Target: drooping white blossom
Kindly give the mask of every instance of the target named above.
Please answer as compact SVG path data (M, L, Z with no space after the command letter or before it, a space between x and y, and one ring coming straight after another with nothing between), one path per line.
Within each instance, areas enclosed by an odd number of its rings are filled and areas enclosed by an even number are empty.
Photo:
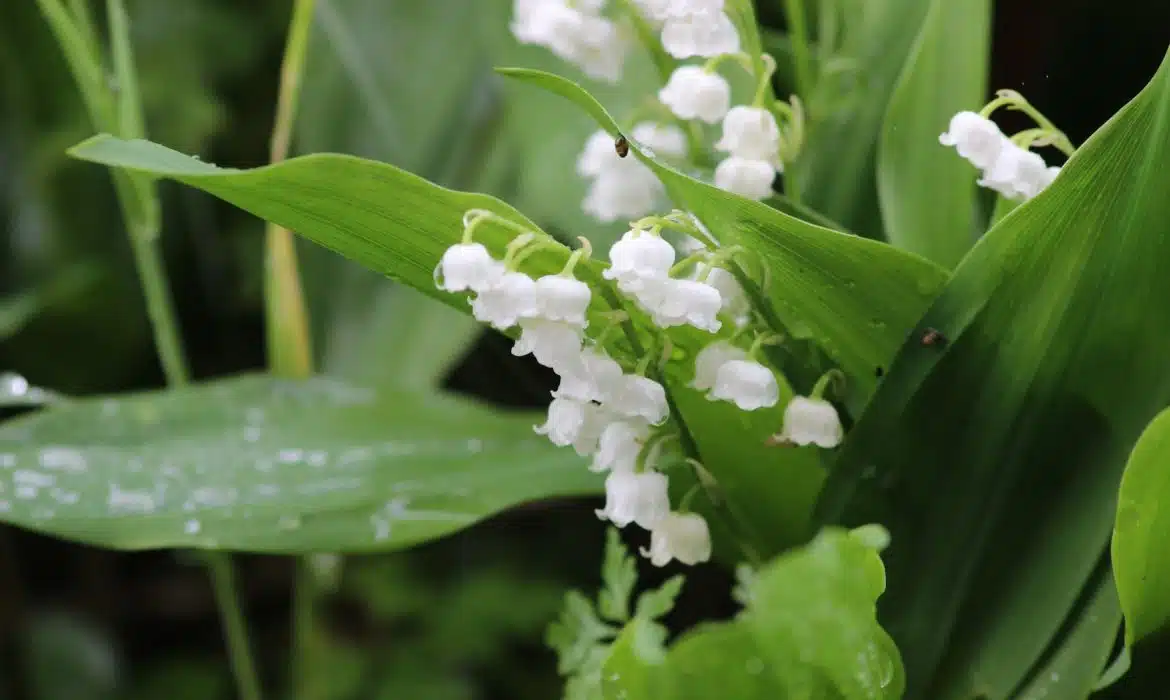
M629 418L640 418L651 424L656 425L663 423L670 414L664 387L652 379L638 375L624 375L614 395L605 404L606 408Z
M450 246L444 253L436 270L436 286L444 291L455 292L470 290L477 293L498 282L505 272L503 263L494 259L486 247L478 243L467 243Z
M664 190L656 175L636 158L628 155L624 158L616 153L613 137L601 130L590 136L577 162L578 173L592 180L582 205L586 212L599 221L609 222L640 217L654 210L663 197ZM646 122L637 125L630 133L633 138L659 155L677 157L685 154L685 137L677 127Z
M637 289L631 284L650 280L659 280L666 279L675 260L675 250L668 242L656 234L635 230L631 230L624 234L609 250L610 267L602 272L604 278L617 281L628 289Z
M588 285L581 281L568 276L558 274L543 276L536 280L536 292L538 312L541 318L562 322L583 328L587 326L586 313L592 294Z
M711 537L707 523L703 517L694 513L676 513L672 512L660 520L651 531L651 540L649 549L640 549L642 556L649 558L653 566L664 566L672 560L677 560L684 565L693 565L708 561L712 551Z
M979 179L978 185L994 190L1007 199L1024 200L1033 197L1046 187L1049 181L1049 175L1046 163L1040 155L1011 143L1009 143L992 166L983 172L983 177Z
M562 381L553 396L563 396L585 401L607 402L623 387L623 371L621 365L598 348L587 348L579 356L578 361L557 369Z
M769 111L763 108L740 105L731 108L723 119L721 139L714 145L716 149L744 159L777 163L780 145L781 133L774 115Z
M603 3L591 2L576 2L571 4L565 0L515 0L513 8L512 33L520 43L543 46L560 58L579 67L592 78L608 82L615 82L620 78L625 57L629 47L629 40L615 23L598 14Z
M675 58L706 57L736 53L740 50L740 41L737 29L724 10L724 0L670 0L659 13L662 23L661 37L664 49Z
M506 272L495 283L481 290L471 304L474 317L479 321L487 323L500 330L506 330L514 326L520 319L533 317L538 312L535 281L527 275L519 272Z
M586 420L586 407L589 403L567 398L559 397L553 399L549 406L547 419L545 423L534 427L536 433L548 437L553 444L562 447L571 445L577 440Z
M749 411L773 406L779 401L779 388L774 374L768 367L750 360L732 360L722 364L717 370L714 385L709 395L712 399L724 400L733 402L742 410Z
M976 167L982 170L990 168L997 160L1003 150L1013 145L1003 133L995 122L974 112L964 111L956 114L950 121L948 131L939 136L939 140L942 145L954 147L960 156L968 160Z
M714 387L719 369L728 362L735 360L748 360L748 353L744 350L731 344L728 340L720 340L712 343L703 348L695 358L695 375L690 387L702 391L709 391Z
M730 316L739 324L747 321L750 313L750 303L744 290L735 276L723 268L714 267L707 274L706 283L718 291L722 300L721 312Z
M598 445L590 469L595 472L612 471L632 472L635 468L638 457L650 433L650 424L640 420L619 420L608 423L601 432Z
M608 476L605 483L606 497L605 507L595 512L599 518L608 520L621 527L634 523L647 530L651 530L671 512L668 493L668 480L665 475L654 471L639 472L621 471L613 471Z
M719 188L750 199L759 200L765 199L773 194L773 184L777 171L770 161L750 159L732 155L720 162L714 172L714 184Z
M781 439L800 446L811 444L824 448L831 448L837 446L843 438L843 429L838 415L831 403L822 399L798 396L791 400L785 410L782 430L779 435Z
M710 124L718 123L730 109L731 89L727 80L717 73L708 71L701 66L685 65L674 70L666 85L658 92L659 100L669 108L679 118L688 120L697 119Z
M551 321L544 318L525 318L520 320L521 334L512 349L512 354L520 357L531 353L538 362L559 372L561 368L573 369L580 360L583 340L580 327L557 321Z
M721 325L718 315L722 306L722 299L717 289L707 283L686 279L665 279L646 283L635 295L640 304L650 313L655 324L662 328L684 325L690 325L701 330L713 333L718 331Z

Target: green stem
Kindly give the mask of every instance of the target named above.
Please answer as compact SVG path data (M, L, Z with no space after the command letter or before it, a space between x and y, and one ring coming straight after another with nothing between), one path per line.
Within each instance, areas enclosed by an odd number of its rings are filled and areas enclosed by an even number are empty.
M107 6L118 95L113 95L106 79L88 11L81 2L73 2L73 18L59 0L38 0L39 6L65 55L94 128L128 138L142 137L144 131L141 106L125 9L121 0L108 0ZM162 258L157 245L161 223L160 207L154 182L143 176L133 176L117 170L113 176L116 194L125 222L157 350L169 387L176 388L189 384L190 376L179 333L174 306ZM245 700L259 700L259 690L233 582L230 555L208 551L207 556L218 605L224 614L225 631L241 697Z
M268 357L270 369L279 376L302 378L312 375L312 348L308 316L293 238L289 230L271 223L266 226L266 296ZM287 158L300 95L304 66L316 0L295 0L282 65L276 117L270 144L270 162L275 163Z
M234 573L230 557L222 552L207 552L207 564L211 575L216 601L228 644L231 664L240 700L260 700L261 696L259 684L247 642L247 632L243 616L239 605Z
M804 0L785 0L785 8L793 54L796 89L797 94L807 97L811 89L813 81L807 23L805 12Z
M290 695L294 698L308 698L312 695L311 690L316 688L315 677L316 667L314 663L318 637L317 620L317 603L320 591L309 556L299 557L297 563L293 601L293 638L292 687Z

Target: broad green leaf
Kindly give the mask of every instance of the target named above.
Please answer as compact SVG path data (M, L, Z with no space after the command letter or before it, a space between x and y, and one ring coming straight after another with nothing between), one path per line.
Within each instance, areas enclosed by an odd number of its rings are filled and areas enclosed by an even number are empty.
M1116 487L1125 455L1146 423L1170 401L1170 383L1161 349L1170 344L1170 325L1156 311L1170 294L1170 281L1159 262L1170 256L1170 172L1160 166L1170 155L1170 59L1149 85L1079 149L1052 187L1010 213L974 247L906 343L860 421L853 428L824 489L819 514L827 520L862 518L890 524L894 541L888 553L891 593L883 602L886 623L905 658L911 682L909 698L933 697L932 684L965 683L973 667L942 658L947 648L971 655L971 647L948 641L994 637L991 631L1015 614L1016 654L994 668L982 668L983 682L1010 693L1051 642L1105 546ZM940 331L940 342L922 343L927 327ZM860 509L868 501L877 511Z
M197 187L362 263L376 272L401 281L466 312L466 296L441 293L434 285L433 270L446 248L460 240L463 213L470 208L485 208L531 230L539 231L535 224L511 207L488 196L450 191L389 165L346 156L324 154L300 157L274 165L247 171L217 168L149 142L124 142L103 135L76 147L76 156L109 165L147 171ZM765 439L780 427L781 407L768 411L756 411L716 430L699 430L694 436L703 465L718 478L731 500L743 495L742 519L748 522L735 528L737 538L751 537L751 546L763 557L808 538L808 517L823 473L815 450L790 451L765 448ZM679 360L668 365L668 384L682 396L693 375L689 361L710 336L693 329L677 329L670 335ZM715 416L738 412L732 407L711 402L690 396L691 409L682 409L685 422L708 427ZM567 248L543 250L525 259L525 271L533 275L559 272L569 254ZM515 232L492 222L476 230L476 239L496 251L502 251ZM913 281L878 280L895 288L895 302L922 303ZM579 276L600 288L605 284L598 261L587 261L576 268ZM919 259L907 257L905 265L936 280L943 272ZM856 264L860 273L875 275L872 269L862 266L863 253L854 251L851 256L830 247L826 255L844 255ZM685 470L679 470L680 477L671 481L679 497L694 483ZM827 235L904 255L879 244L819 229ZM716 536L726 542L733 529L716 525ZM708 449L712 441L722 441L730 451ZM865 399L864 386L852 395L857 402ZM872 383L872 368L864 379ZM724 545L720 552L736 551Z
M1014 700L1044 700L1049 697L1064 700L1085 700L1097 689L1099 679L1115 643L1121 616L1117 593L1111 576L1106 575L1104 581L1097 586L1086 606L1078 615L1071 630L1048 662L1036 670L1027 686L1014 696Z
M768 296L779 318L795 338L813 338L850 376L852 397L862 403L876 385L875 369L884 366L947 277L944 271L921 258L877 242L815 226L766 206L705 184L655 159L652 154L631 140L631 152L656 172L677 206L693 212L723 243L744 245L767 266L771 279ZM577 84L556 75L525 69L500 69L504 74L565 97L592 116L602 128L617 137L621 131L605 109Z
M571 451L557 449L532 432L533 416L505 414L463 400L426 393L373 391L322 378L294 383L254 375L173 391L81 400L0 425L0 517L5 522L47 534L114 549L197 548L289 553L394 550L453 532L512 505L536 499L597 492L600 482Z
M914 46L907 58L883 120L877 157L877 184L886 238L893 244L920 254L948 268L955 266L975 240L976 194L976 171L964 160L938 143L938 135L946 131L951 117L959 111L977 109L985 99L989 58L991 0L932 0Z
M1127 645L1132 645L1170 624L1170 509L1166 506L1170 497L1170 410L1164 410L1149 424L1134 447L1122 478L1112 539L1112 559L1118 591L1126 622L1125 636Z
M860 234L877 237L881 235L874 170L875 156L881 125L893 89L920 28L930 0L844 0L839 3L841 26L837 50L830 60L839 67L830 74L822 73L813 94L801 96L809 109L808 140L792 174L799 186L805 204Z

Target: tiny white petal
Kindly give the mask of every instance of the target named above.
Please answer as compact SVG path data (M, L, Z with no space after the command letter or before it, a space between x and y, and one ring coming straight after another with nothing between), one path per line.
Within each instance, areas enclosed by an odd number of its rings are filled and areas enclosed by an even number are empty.
M651 530L670 513L667 476L653 471L638 473L623 471L614 471L606 478L606 503L604 509L595 512L599 518L608 519L620 528L634 522L645 529Z
M779 401L779 388L774 374L770 369L759 363L748 360L731 360L721 365L716 373L715 383L709 398L734 402L742 410L749 411L773 406Z
M605 404L608 409L625 416L641 418L650 423L656 425L663 423L670 415L664 387L654 380L638 375L624 375L614 396Z
M519 321L521 328L521 335L512 348L512 355L521 356L531 353L540 364L555 370L575 368L580 361L583 339L580 327L557 321L550 321L543 318L524 318Z
M979 185L994 190L1006 198L1019 200L1031 198L1040 191L1047 182L1047 169L1042 157L1037 154L1009 142L989 169L984 171L982 178L977 181Z
M708 561L712 551L711 537L707 523L700 515L693 513L671 513L659 521L651 531L651 541L649 549L640 549L641 556L648 557L654 566L664 566L672 560L676 559L681 563L689 566Z
M745 360L749 357L746 351L733 345L729 341L724 340L714 342L708 345L695 357L695 377L691 384L692 388L703 391L707 391L713 388L715 384L717 373L724 364L733 360Z
M745 159L775 162L779 152L781 134L774 115L766 109L740 105L730 109L722 122L722 135L714 148Z
M487 323L500 330L505 330L515 325L521 318L530 318L536 315L537 311L535 282L528 275L517 272L507 272L494 284L481 290L471 304L474 317L479 321Z
M635 468L638 456L650 433L649 423L638 420L620 420L609 423L601 430L597 447L590 470L595 472L612 471L632 472Z
M503 263L494 259L486 247L478 243L452 245L444 252L436 272L441 279L437 284L438 288L450 292L458 292L468 290L478 292L496 283L503 277L505 270Z
M594 455L599 451L600 439L606 427L617 419L614 414L600 405L593 403L585 403L584 408L584 414L583 421L572 444L575 451L579 456L584 457Z
M1012 145L1010 141L993 121L974 112L965 111L957 113L951 120L948 131L939 136L939 140L942 145L955 147L959 155L969 161L976 167L984 170L992 167L1004 149Z
M718 291L722 300L721 312L734 317L739 317L750 312L750 303L743 288L735 276L725 269L716 267L710 270L705 281Z
M560 321L583 328L587 325L586 312L591 299L591 291L588 285L581 281L567 276L557 274L544 276L536 280L536 289L538 312L541 317L553 321Z
M717 289L706 283L684 279L680 280L668 279L653 285L648 285L637 293L637 299L652 314L655 324L663 328L687 324L712 333L718 331L721 326L718 315L722 306L722 299Z
M680 59L697 56L707 57L740 52L740 41L737 29L725 12L702 9L694 12L672 14L666 19L663 26L661 37L664 49L675 58Z
M618 170L606 171L592 180L581 206L587 214L601 222L606 223L637 218L644 216L655 210L662 197L664 189L654 173L640 163L635 163L641 170Z
M719 188L750 199L759 200L765 199L773 194L773 184L777 171L769 161L730 156L719 163L714 172L714 184Z
M701 66L685 65L674 70L666 85L658 92L659 100L681 119L697 119L712 124L719 122L730 109L731 89L726 79L716 73L706 71Z
M603 276L607 279L622 281L634 281L648 279L663 279L667 277L675 259L675 250L670 244L658 235L641 231L631 230L624 234L609 250L610 267L603 272Z
M552 443L562 447L571 445L577 440L586 420L586 403L566 398L554 398L549 407L547 420L543 425L535 426L534 430L538 434L547 436Z
M581 353L577 362L557 370L561 378L561 383L554 395L575 398L585 401L599 401L604 402L609 400L622 388L623 371L621 365L597 348L588 348Z
M791 400L785 410L783 427L780 437L797 445L815 444L823 448L831 448L837 446L843 438L843 430L838 414L830 402L821 399L798 396Z

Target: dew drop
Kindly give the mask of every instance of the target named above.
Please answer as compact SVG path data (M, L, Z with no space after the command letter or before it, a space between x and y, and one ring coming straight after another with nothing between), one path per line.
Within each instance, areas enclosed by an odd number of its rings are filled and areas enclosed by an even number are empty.
M30 386L27 380L23 377L14 373L5 373L0 375L0 398L21 398L25 397L29 390Z
M185 523L184 530L185 534L192 535L198 534L202 529L201 522L197 519L190 519Z

